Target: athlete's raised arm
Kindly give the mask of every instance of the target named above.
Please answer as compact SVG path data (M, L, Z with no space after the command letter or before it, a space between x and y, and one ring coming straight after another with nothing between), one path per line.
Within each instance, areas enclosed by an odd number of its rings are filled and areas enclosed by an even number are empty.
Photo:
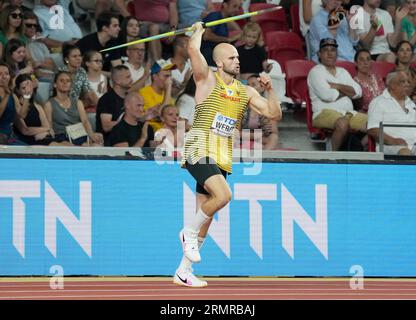
M202 38L202 35L205 31L203 27L201 22L198 22L193 25L194 30L195 30L190 39L188 46L188 52L192 67L195 82L199 82L208 78L210 70L205 58L202 54L200 50Z

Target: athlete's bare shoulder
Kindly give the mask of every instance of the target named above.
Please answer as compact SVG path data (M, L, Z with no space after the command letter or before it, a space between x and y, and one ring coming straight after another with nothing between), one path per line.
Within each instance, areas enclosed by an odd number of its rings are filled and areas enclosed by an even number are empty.
M216 79L215 74L210 68L206 77L202 79L199 79L199 81L196 81L196 87L195 98L196 104L199 104L203 102L209 95L215 87L216 83Z
M261 95L257 92L257 90L250 86L243 84L244 87L246 91L247 95L249 99L250 100L253 96L257 96Z

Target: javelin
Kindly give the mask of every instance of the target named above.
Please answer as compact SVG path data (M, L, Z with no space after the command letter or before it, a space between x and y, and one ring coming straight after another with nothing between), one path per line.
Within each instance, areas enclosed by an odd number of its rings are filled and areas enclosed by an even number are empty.
M194 28L192 26L156 35L141 39L136 40L123 44L104 49L99 52L103 52L121 48L140 43L150 42L151 41L173 36L179 35L188 32L194 31ZM243 19L262 14L277 10L282 8L281 6L273 7L257 11L245 13L240 15L225 18L205 23L202 23L205 28L214 26L238 20Z

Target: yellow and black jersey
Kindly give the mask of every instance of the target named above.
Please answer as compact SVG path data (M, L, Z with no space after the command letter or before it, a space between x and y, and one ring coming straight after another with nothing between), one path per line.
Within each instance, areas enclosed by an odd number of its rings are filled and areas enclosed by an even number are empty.
M240 81L234 79L230 85L225 84L216 72L216 84L213 90L203 102L195 107L195 114L192 127L188 133L185 143L182 165L187 161L192 164L196 163L202 158L209 157L216 161L220 168L230 173L232 172L232 157L233 137L234 133L240 126L244 112L249 100L245 87Z

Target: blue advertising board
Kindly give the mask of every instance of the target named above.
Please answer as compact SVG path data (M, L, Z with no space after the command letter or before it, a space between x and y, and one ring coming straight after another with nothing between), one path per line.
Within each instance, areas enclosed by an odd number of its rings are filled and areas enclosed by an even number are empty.
M412 165L353 163L262 163L256 175L247 174L248 164L234 163L233 173L228 178L233 195L231 203L216 215L201 253L203 261L194 267L196 274L236 276L350 276L355 265L361 268L365 276L416 276L416 210L414 204L416 192L416 167ZM51 266L61 266L65 275L172 275L181 258L181 248L177 234L185 223L195 212L195 182L186 170L180 169L179 164L160 164L152 161L50 159L1 159L0 186L0 275L51 275Z

